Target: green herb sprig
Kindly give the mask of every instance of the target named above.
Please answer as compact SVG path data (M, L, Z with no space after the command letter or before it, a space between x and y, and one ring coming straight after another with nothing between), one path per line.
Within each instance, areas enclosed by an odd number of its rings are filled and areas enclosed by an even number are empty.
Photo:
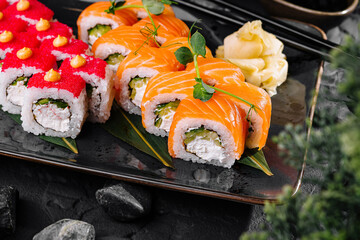
M215 91L221 92L237 99L249 105L250 107L246 117L249 121L249 115L251 114L251 110L254 110L256 113L256 109L260 109L257 106L240 97L219 88L206 84L201 78L197 59L200 55L205 58L206 52L206 41L202 34L198 30L190 37L191 32L194 27L200 30L200 28L196 26L196 21L191 27L189 32L188 39L189 48L187 47L180 47L175 53L176 58L181 64L185 65L189 63L194 62L195 69L196 75L195 81L197 82L194 86L193 97L202 101L205 102L211 99Z
M108 13L109 14L115 14L115 11L128 8L143 8L146 12L151 22L153 29L152 29L148 26L146 26L142 29L140 31L143 35L147 37L147 38L141 46L134 52L136 53L141 47L149 42L151 38L153 38L155 43L160 47L161 47L159 43L157 42L155 38L158 34L157 32L160 27L160 25L156 26L156 25L151 15L151 14L158 15L162 14L165 8L165 4L168 5L175 3L175 2L168 0L142 0L143 5L123 5L127 2L125 1L121 1L117 2L116 0L113 1L111 1L110 0L111 4L110 8L104 11Z

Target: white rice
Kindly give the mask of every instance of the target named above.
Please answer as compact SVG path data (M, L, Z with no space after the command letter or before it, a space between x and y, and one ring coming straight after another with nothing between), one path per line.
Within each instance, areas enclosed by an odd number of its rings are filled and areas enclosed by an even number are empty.
M42 89L33 87L28 89L24 99L24 103L21 114L22 126L25 131L30 132L36 135L43 134L47 136L62 137L68 137L75 138L80 133L82 125L85 121L87 114L87 110L86 91L84 88L78 98L74 98L72 93L62 89L50 88L44 88ZM43 99L45 98L49 98L62 100L69 105L71 114L69 123L66 131L63 132L54 130L49 128L45 128L36 121L33 114L33 104L37 102L39 99Z
M110 113L114 97L115 92L113 80L113 72L110 70L109 65L106 68L106 74L104 80L93 74L90 75L84 72L75 72L74 74L79 75L84 79L86 83L94 86L91 98L89 98L88 106L89 108L89 114L88 121L93 122L105 123L108 119L110 117Z
M35 67L27 67L23 64L21 68L11 68L7 69L3 72L0 72L0 106L1 104L3 110L13 114L20 114L21 112L21 106L19 105L14 104L14 102L17 103L22 102L24 101L18 98L23 98L24 95L16 96L17 98L16 100L10 99L8 97L7 90L11 83L19 77L23 76L27 76L29 77L34 74L42 71L42 70L34 68ZM19 89L19 93L23 92L21 91L23 90Z
M130 100L129 82L130 82L132 78L138 77L143 78L148 77L150 78L156 76L159 72L156 70L149 68L145 67L142 67L138 68L129 68L123 71L123 73L121 79L115 78L115 88L119 90L118 96L116 100L122 107L123 109L132 114L142 115L141 114L141 110L139 105L135 105L133 101ZM141 98L142 100L142 95Z
M116 44L112 44L104 43L105 44L100 44L97 48L94 54L94 56L102 59L105 60L109 55L117 53L121 54L123 56L127 56L131 51L132 50L128 49L121 45ZM115 74L120 64L119 62L118 64L114 65L110 65L109 63L109 66Z
M236 159L240 157L236 152L235 144L234 139L230 131L222 124L218 122L206 119L194 118L184 118L178 121L176 126L172 126L172 130L174 131L173 139L168 140L174 142L173 146L174 148L173 150L176 158L180 158L184 160L199 163L204 163L229 168L233 165ZM225 157L221 157L216 159L206 160L200 158L194 154L186 151L184 143L185 133L191 129L196 129L202 127L200 126L204 126L204 128L209 130L214 131L220 136L222 145L224 148L224 153Z
M168 103L177 100L181 100L187 97L187 95L185 94L177 94L169 93L167 94L160 94L155 97L150 101L147 102L142 105L144 112L143 110L142 116L145 129L150 133L158 136L162 136L163 137L168 136L168 132L166 130L159 128L154 125L156 116L154 112L156 108L159 104ZM171 121L172 123L172 118Z
M89 16L89 17L82 18L81 23L80 21L81 30L82 30L79 34L79 39L85 42L85 43L89 43L89 41L88 30L95 27L95 26L99 24L104 25L110 25L112 29L119 27L119 24L116 22L108 18L97 17L93 16Z

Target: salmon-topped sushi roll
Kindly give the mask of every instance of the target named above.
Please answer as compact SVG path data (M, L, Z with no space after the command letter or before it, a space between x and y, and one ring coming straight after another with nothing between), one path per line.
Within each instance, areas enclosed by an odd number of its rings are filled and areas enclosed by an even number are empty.
M85 85L85 81L79 76L65 73L61 73L52 69L47 72L36 73L29 81L21 113L22 126L25 131L30 132L36 135L43 134L47 136L62 137L68 137L75 138L80 132L87 115L87 106Z
M163 43L162 47L174 53L180 48L182 47L186 47L189 48L188 38L186 37L177 37L169 40L164 43ZM213 56L210 49L207 46L206 48L206 53L205 57L206 59L213 58ZM200 59L204 57L200 56L197 58ZM185 66L182 67L185 69Z
M92 47L92 51L94 54L94 56L102 59L106 61L110 66L113 71L116 72L121 62L130 52L139 50L140 48L153 47L157 45L152 41L147 41L147 38L143 35L142 35L138 29L128 26L121 26L117 28L108 32L101 37L97 40L95 42Z
M71 27L70 27L65 24L58 22L49 22L48 20L44 19L41 18L35 25L29 26L28 31L29 32L37 37L38 40L42 42L46 39L50 39L55 38L59 35L69 38L73 37L73 32Z
M24 97L29 78L36 73L46 71L52 68L56 63L55 58L50 53L41 51L38 49L33 48L33 49L24 47L16 52L7 54L3 62L0 74L0 103L2 106L4 111L15 114L19 114L21 112L21 108L24 102Z
M167 41L173 38L178 37L187 37L189 33L189 29L187 25L181 20L173 16L166 15L162 15L157 16L153 15L152 17L154 22L156 26L161 26L157 30L157 34L155 37L156 41L161 45ZM137 23L132 26L138 28L146 37L154 31L154 28L151 21L149 17L148 17L141 20Z
M67 73L81 76L85 81L86 83L87 100L88 99L89 116L88 120L92 122L97 122L104 123L110 117L110 113L114 97L115 90L113 87L113 73L110 69L106 62L100 59L84 55L78 55L71 59L66 59L61 66L60 71L64 73Z
M265 146L270 126L271 116L271 110L272 106L270 97L268 93L264 90L258 87L248 83L244 82L240 82L234 81L233 84L217 84L216 87L238 96L242 98L252 104L256 106L256 110L251 110L248 117L250 123L249 130L250 128L248 137L246 141L246 146L249 148L256 148L261 149ZM249 105L242 101L232 97L231 99L243 110L248 113L250 108ZM229 96L222 93L217 94L224 96Z
M183 99L176 110L170 130L168 141L168 147L169 153L172 157L200 163L205 163L230 168L234 163L236 159L240 159L245 147L245 141L248 128L248 123L246 120L246 113L238 107L230 98L226 97L220 96L215 93L211 99L206 102L191 97Z
M136 13L138 19L142 19L147 17L148 16L146 10L142 8L129 8ZM163 12L161 13L163 14L173 16L175 16L175 14L171 6L166 4L164 4L165 7ZM142 0L126 0L126 1L124 5L143 5Z
M15 52L22 48L26 47L31 48L35 48L39 47L40 43L40 42L33 34L26 32L20 32L20 33L8 31L5 31L0 34L0 59L4 59L7 53Z
M105 12L111 5L110 1L103 1L94 3L89 6L82 12L77 20L78 33L79 39L91 45L93 45L96 40L107 32L120 26L130 26L137 22L137 18L135 13L128 9L124 9L116 11L115 10L115 14Z
M13 4L8 7L3 11L4 15L15 16L13 17L19 18L25 21L30 25L35 25L41 18L45 19L49 21L53 19L54 12L48 8L43 4L36 0L19 0L19 1L14 4Z
M177 71L181 67L174 54L165 49L157 48L141 48L136 54L133 52L129 54L119 66L117 73L116 72L115 86L118 92L117 102L128 112L141 115L141 104L147 84L150 78L155 76L160 73Z
M237 81L244 82L245 78L240 68L233 64L218 58L198 58L198 62L199 70L201 77L209 84L214 86L218 83L228 84L232 84L233 81ZM186 67L186 71L196 72L193 61Z

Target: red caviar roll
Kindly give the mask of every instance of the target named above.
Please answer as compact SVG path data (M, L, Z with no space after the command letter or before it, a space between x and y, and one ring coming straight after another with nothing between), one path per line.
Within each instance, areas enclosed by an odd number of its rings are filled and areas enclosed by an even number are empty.
M2 33L4 31L18 32L22 32L26 31L27 27L27 22L26 22L23 20L9 15L5 15L5 13L1 19L0 17L0 33Z
M70 137L74 138L80 133L82 125L85 121L87 113L87 105L86 98L85 81L79 76L66 73L57 72L51 69L50 71L38 73L31 77L28 84L21 113L22 126L25 131L38 135L43 133L47 136L64 137Z
M88 102L89 112L89 116L88 120L92 122L97 122L104 123L110 117L110 113L114 97L115 91L113 87L113 73L110 69L106 62L98 58L91 57L84 55L78 55L73 58L64 60L59 71L81 76L85 80L86 84Z
M142 19L147 17L148 16L146 10L142 8L129 8L136 13L138 19ZM165 8L162 14L173 16L175 16L175 14L171 6L166 4L164 4ZM142 2L142 0L126 0L125 4L123 5L143 5Z
M49 21L51 20L54 14L54 12L48 8L43 4L36 0L21 0L6 8L3 12L6 15L13 16L17 18L19 18L25 21L30 25L35 25L40 19L41 18L45 19Z
M5 31L0 34L0 58L4 60L6 53L8 53L15 52L24 47L32 48L36 48L40 46L40 41L37 40L35 36L30 33L26 32L21 32L19 33L15 32Z
M148 82L151 77L153 77L162 72L169 72L176 71L181 67L174 54L165 49L159 48L141 48L136 54L133 52L129 54L119 66L116 75L115 86L118 92L118 96L116 99L121 106L128 112L140 115L141 113L140 106L141 108L141 102Z
M80 15L77 21L79 39L91 45L93 45L96 40L107 32L120 26L130 26L137 22L137 18L135 13L132 10L126 9L115 11L115 14L110 14L105 12L112 4L108 1L103 1L94 3L87 7Z
M51 53L52 55L56 57L56 61L58 62L58 66L60 66L63 60L67 58L72 58L76 56L76 55L87 54L91 53L89 49L89 46L84 42L80 40L74 39L73 38L69 39L63 36L58 35L56 38L48 39L44 40L41 45L41 50L44 51Z
M2 106L4 111L15 114L19 114L24 101L24 95L29 78L36 73L46 71L52 68L56 64L55 59L50 53L41 51L39 49L23 48L16 52L8 53L4 59L0 75L0 103Z
M44 19L40 19L35 25L29 26L28 31L29 32L35 35L39 41L43 41L46 39L50 39L55 38L59 35L63 36L67 38L71 38L73 36L73 32L71 27L70 27L65 24L58 22L50 22Z
M226 84L232 84L233 81L237 81L244 82L245 78L240 68L233 64L218 58L198 58L198 63L200 75L207 83L211 85L215 85L219 82ZM186 71L196 72L193 61L186 67Z
M9 4L7 0L0 0L0 11L2 11L9 6Z
M107 61L113 71L116 72L120 63L130 52L135 51L141 48L152 47L156 46L153 41L147 41L147 38L143 35L140 32L137 28L126 26L121 26L117 28L106 33L95 42L92 47L92 51L95 56Z
M155 37L156 41L161 45L167 41L173 38L178 37L187 37L189 33L189 29L187 25L181 20L173 16L166 15L161 15L157 16L153 15L152 17L156 26L161 26L157 30L157 34ZM149 17L148 17L141 20L137 23L132 26L138 28L146 36L154 32L154 28L151 21Z
M235 103L230 98L226 97L220 96L215 93L211 99L206 102L201 101L192 97L183 99L176 110L170 130L168 141L168 147L169 153L172 157L200 163L205 163L230 168L234 163L236 159L240 159L245 147L245 141L248 128L248 123L246 119L246 113L237 107Z

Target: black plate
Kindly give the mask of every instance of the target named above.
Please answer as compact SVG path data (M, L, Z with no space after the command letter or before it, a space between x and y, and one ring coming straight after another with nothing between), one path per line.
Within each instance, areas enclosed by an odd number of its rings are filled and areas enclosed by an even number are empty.
M225 199L250 203L261 204L266 200L274 201L284 185L293 185L296 192L300 185L305 164L302 169L298 171L288 166L278 157L276 145L269 140L264 150L269 165L275 176L269 177L260 171L243 165L237 164L231 169L198 164L174 159L176 171L165 167L155 159L143 153L131 146L115 138L105 131L99 125L86 123L81 133L77 139L79 154L74 154L66 149L48 143L31 134L24 132L20 125L16 124L7 114L0 112L0 132L2 136L0 140L0 154L31 161L63 167L112 178L140 183L158 187ZM306 116L312 118L313 110L309 104L312 100L312 93L318 91L322 69L321 60L304 52L285 47L285 52L289 62L289 76L287 82L278 89L279 94L272 98L273 102L272 120L269 139L281 131L287 122L304 124ZM201 28L207 40L207 44L213 51L222 43L222 39L240 27L223 23L205 15L185 10L179 6L175 8L177 16L190 24L197 18L202 19ZM50 1L44 3L55 11L55 17L60 21L74 27L80 10L91 3L76 1ZM290 22L296 26L318 35L322 36L320 30L311 26L296 22ZM304 159L298 160L304 163Z

